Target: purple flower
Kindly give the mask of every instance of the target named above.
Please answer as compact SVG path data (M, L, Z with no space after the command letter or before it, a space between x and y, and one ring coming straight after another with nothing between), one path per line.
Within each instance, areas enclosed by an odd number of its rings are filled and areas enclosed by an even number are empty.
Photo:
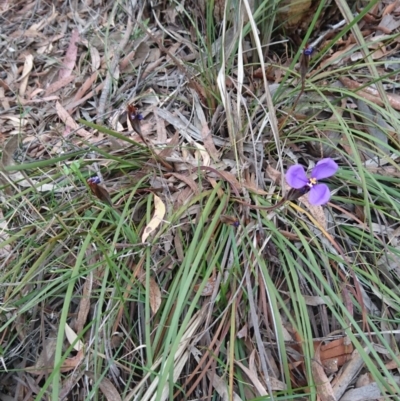
M297 165L291 166L286 173L286 182L292 187L296 189L301 189L306 187L310 187L309 194L309 202L313 205L322 205L328 202L330 198L330 191L327 185L323 184L317 184L317 180L327 178L334 175L338 169L337 163L332 158L326 158L319 161L311 172L311 177L308 178L302 165Z

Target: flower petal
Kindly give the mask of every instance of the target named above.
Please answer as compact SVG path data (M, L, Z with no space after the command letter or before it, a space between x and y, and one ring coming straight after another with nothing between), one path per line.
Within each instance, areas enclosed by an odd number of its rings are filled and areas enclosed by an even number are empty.
M310 204L315 205L322 205L328 202L330 198L330 191L327 185L323 184L317 184L310 189L308 200L309 200Z
M335 174L339 168L337 164L333 159L329 158L326 158L319 161L314 168L311 174L311 178L316 178L317 180L327 178Z
M292 166L287 170L286 175L286 180L289 185L294 188L297 189L303 188L308 183L308 179L302 165L297 164Z

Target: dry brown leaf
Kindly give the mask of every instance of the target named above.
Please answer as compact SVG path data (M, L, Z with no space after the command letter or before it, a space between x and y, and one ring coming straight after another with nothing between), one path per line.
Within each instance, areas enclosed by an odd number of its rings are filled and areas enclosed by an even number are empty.
M393 15L389 14L385 14L387 15L384 15L378 27L376 28L387 34L390 34L400 26L400 21L399 19L395 19Z
M42 97L44 98L30 99L28 100L24 99L20 99L20 101L21 105L25 106L26 105L38 103L45 103L50 101L59 100L59 96L53 95L52 96Z
M122 333L114 333L111 337L110 343L110 347L113 349L118 349L122 344L125 340L125 335Z
M58 334L54 333L47 338L43 345L43 349L36 362L34 366L26 368L26 371L34 375L41 375L49 373L53 371L54 367L54 359L55 351L57 343L57 335ZM71 358L67 358L60 367L60 371L64 373L75 369L79 366L85 356L82 348L77 354L77 355Z
M25 118L21 118L17 116L10 114L3 114L5 115L1 115L0 118L1 120L5 120L7 123L8 124L15 128L21 128L26 126L30 121L29 119Z
M261 396L268 396L268 393L266 389L259 379L257 373L252 371L237 360L235 360L235 364L239 366L241 369L248 377L259 394Z
M201 296L211 296L213 293L215 286L216 282L216 278L215 274L207 280L207 283L203 289ZM194 291L197 292L199 291L200 285L198 284L197 283L194 287Z
M363 373L365 374L361 374L357 379L356 383L356 387L362 387L370 384L374 382L372 377L371 377L370 373Z
M199 194L199 190L198 186L192 177L177 173L171 173L171 175L177 178L187 184L197 196L198 192Z
M255 350L250 357L249 364L249 369L240 362L235 360L235 364L239 366L249 378L252 383L259 393L261 395L268 395L267 391L263 383L259 380L256 368L254 363L252 363L252 360L255 356ZM286 384L272 376L269 376L270 386L273 391L279 391L286 390L287 387Z
M120 61L119 66L120 72L124 73L125 72L127 71L130 66L130 64L135 57L135 51L131 51ZM142 76L143 78L143 75Z
M312 217L317 221L320 227L316 228L321 228L326 231L327 229L327 222L324 210L325 209L321 206L311 205L308 199L308 194L301 196L299 199L306 207L311 213Z
M142 77L143 80L147 77L154 71L165 61L164 57L161 57L161 52L159 52L158 57L159 58L156 57L154 62L147 64L143 72ZM151 50L155 53L157 49L153 49ZM149 55L149 59L154 57L150 56Z
M67 339L70 344L70 345L74 344L73 346L76 351L79 351L83 349L84 347L84 345L82 341L78 339L78 337L77 335L68 324L67 322L65 325L65 334Z
M387 166L381 167L383 166L366 166L367 170L371 172L371 173L375 173L381 175L385 177L400 177L400 172L398 168L397 167Z
M91 89L94 83L97 80L99 73L96 71L85 81L76 93L73 99L74 102L79 101L84 95L87 91ZM69 104L66 108L68 110L70 110Z
M23 71L20 80L21 81L19 89L19 94L21 98L24 97L28 83L29 75L32 70L33 66L33 55L29 54L25 55L25 59Z
M83 371L78 370L74 370L71 374L64 378L64 379L60 385L59 400L63 400L64 401L68 399L68 396L73 389L78 383L81 379L83 375Z
M218 152L214 144L211 133L210 129L207 124L208 123L202 123L201 132L201 137L203 138L204 146L212 157L216 160L218 160Z
M174 209L175 211L179 209L182 205L186 204L192 199L193 193L192 189L189 187L184 188L184 189L174 193L173 195L174 205Z
M34 366L26 368L26 371L34 375L40 375L45 374L51 372L54 368L54 359L55 351L57 343L57 333L53 332L55 333L50 333L49 337L42 343L43 348Z
M90 48L90 53L92 72L96 71L100 68L101 62L101 58L99 52L96 47L92 46Z
M217 187L217 192L218 196L222 199L224 197L225 193L223 189L219 186L217 181L213 178L211 177L207 177L207 179L215 190Z
M183 247L181 239L179 235L175 235L174 238L174 244L177 258L179 262L182 262L184 260L185 254L183 250Z
M313 306L326 305L329 301L326 300L319 296L311 296L303 295L304 300L306 304L306 305Z
M80 333L83 329L87 320L88 312L89 314L91 304L90 304L92 288L93 284L92 275L85 280L83 288L82 296L80 301L79 306L78 314L76 324L75 326L77 333Z
M281 183L281 179L282 173L276 169L274 168L269 164L268 165L266 171L266 173L271 180L276 184L280 184Z
M322 62L320 68L321 70L325 70L325 68L331 65L336 65L343 61L344 56L345 57L349 57L351 52L350 52L356 45L357 44L353 44L342 50L336 52L330 57Z
M382 106L383 102L380 97L378 91L370 87L365 87L361 90L358 90L357 93L359 96L363 98L373 102L378 105ZM339 79L342 83L344 85L349 89L354 90L360 88L363 84L350 79L345 77L340 77ZM400 110L400 95L392 93L386 93L390 104L395 110Z
M317 393L321 400L322 401L335 401L336 399L332 387L326 374L325 373L323 366L320 359L320 349L321 348L317 347L312 363L312 368L313 378L317 389Z
M221 400L243 401L241 397L235 392L228 392L228 388L227 386L226 379L221 377L216 374L214 369L209 369L207 372L207 376L210 382L215 389L219 396Z
M19 138L18 135L12 135L6 143L3 149L3 153L1 159L2 167L5 167L15 165L15 162L13 156L16 151L18 147L19 142Z
M196 115L200 123L200 130L202 139L204 144L204 148L206 149L208 153L214 160L218 160L218 152L213 141L212 135L210 130L198 95L197 92L191 89L196 111ZM204 165L209 165L208 163Z
M75 76L70 75L60 79L52 83L46 90L44 96L46 96L46 97L64 87L75 80ZM41 99L42 101L45 99Z
M37 35L37 31L41 31L42 30L54 20L55 20L58 15L55 8L55 4L53 4L52 7L52 13L47 18L41 19L38 23L32 24L28 30L25 34L29 35L29 33L36 35Z
M7 219L4 218L3 210L1 208L0 210L0 242L4 244L4 242L8 240L10 236L9 234L8 225ZM7 257L11 255L12 249L11 244L6 244L8 245L3 245L1 249L0 250L0 259L5 261Z
M157 138L157 142L161 144L166 144L168 140L166 125L164 120L160 118L157 114L155 114L156 126ZM169 149L171 153L172 150L170 146L168 146L163 149L160 153L165 151L165 150ZM177 133L179 135L177 132L174 134L174 138L175 137ZM163 156L166 157L167 155Z
M144 61L148 61L146 57L149 57L151 51L150 47L151 43L143 41L138 47L135 52L134 54L134 58L132 62L132 67L135 68L139 67ZM155 61L154 59L150 61ZM158 52L160 51L157 48Z
M387 52L382 49L379 49L372 52L371 56L373 60L378 60L386 56L387 54ZM350 58L352 62L356 62L364 59L364 56L362 52L354 52Z
M353 401L357 400L366 401L385 401L389 398L383 396L379 386L376 382L357 388L352 389L347 391L339 401Z
M175 148L179 143L179 133L177 130L174 135L169 141L167 146L160 152L157 154L161 157L160 158L166 159L165 158L171 155ZM164 125L164 130L165 128L165 122L166 121L162 120L162 124ZM158 126L157 128L157 132L159 132L158 130ZM158 115L157 118L158 120Z
M279 22L283 24L283 29L287 30L296 29L302 26L308 25L311 20L313 15L312 10L313 10L312 5L313 4L311 0L284 0L279 2L279 6L278 10L277 19Z
M335 395L337 399L341 399L342 396L351 383L354 379L359 373L364 364L364 361L357 350L354 350L351 356L351 360L346 364L344 370L342 370L340 376L336 377L335 382L333 386L333 390ZM367 353L371 352L367 347L363 349Z
M247 323L245 323L243 327L236 333L237 338L242 339L242 338L247 339L249 329L248 328Z
M102 82L98 85L84 97L73 101L67 105L66 105L65 109L74 111L73 110L80 105L84 103L89 99L93 97L96 93L96 96L103 88L105 84L104 80L103 82ZM95 72L96 76L97 77L98 72Z
M390 361L386 363L385 362L385 367L389 370L398 369L398 362L399 364L398 360L392 360Z
M65 360L59 370L63 373L70 372L68 371L74 370L81 364L84 358L84 351L82 348L74 357L68 358Z
M29 99L33 99L37 96L41 94L41 93L45 91L44 90L40 88L37 88L32 91L31 91L29 95Z
M219 175L221 175L225 180L229 182L233 190L238 197L239 194L240 189L241 191L241 185L235 176L229 172L221 170L218 170ZM211 170L205 169L208 171L213 171Z
M373 42L369 47L370 52L371 50L371 56L373 60L377 60L383 58L381 57L387 56L387 50L385 45L381 42ZM361 51L357 51L352 54L350 58L352 62L357 62L355 61L363 60L364 56L364 55Z
M206 150L204 146L198 143L194 142L194 146L197 147L197 151L195 151L195 156L198 161L200 161L200 157L201 157L203 166L209 166L211 163L210 155L209 154Z
M151 309L154 315L155 314L156 314L161 304L161 292L158 285L155 280L151 275L150 278L150 285L149 294L150 300L149 298L150 304Z
M74 68L76 62L78 51L77 42L79 42L80 38L78 29L74 28L71 34L70 42L63 62L63 67L59 73L59 80L70 76Z
M168 24L175 24L175 21L178 15L179 15L178 8L175 4L173 5L168 5L164 12L165 14L165 19ZM201 12L204 12L204 8L199 8L203 11Z
M162 222L165 215L166 209L164 204L160 198L156 195L154 195L155 212L154 213L153 217L150 222L146 226L142 235L142 242L145 243L148 237Z
M150 276L149 281L150 288L149 289L149 296L150 306L153 313L154 314L156 314L161 304L161 292L159 287L155 280L152 276ZM144 287L146 286L146 274L142 267L140 266L139 265L137 272L137 277Z
M10 105L9 101L5 96L5 89L4 87L0 85L0 99L3 110L6 111L10 109Z
M394 11L400 6L400 1L398 0L396 0L391 3L386 5L384 11L382 12L382 16L384 16L388 14L390 14Z
M92 136L89 132L84 129L79 127L79 126L64 107L58 102L57 101L56 106L57 113L59 117L64 123L67 126L73 130L76 130L76 133L85 138L86 139L87 139Z
M255 180L255 176L253 174L251 175L247 175L244 180L243 183L244 188L245 188L253 193L260 195L267 196L269 195L269 193L259 188L258 188L257 184Z
M11 0L2 0L0 3L0 13L2 14L7 11L8 11L9 8L11 3Z
M352 344L347 337L343 337L332 341L327 344L322 345L320 349L320 358L323 365L325 366L327 365L332 366L332 360L335 360L336 370L345 364L349 360L354 349Z
M100 389L108 401L122 401L122 399L120 395L115 387L110 380L106 377L102 377L101 380L97 379L96 378L94 373L90 371L85 371L84 374L89 377L92 381L97 383Z
M215 0L214 5L213 15L216 21L219 23L222 19L224 15L225 0Z

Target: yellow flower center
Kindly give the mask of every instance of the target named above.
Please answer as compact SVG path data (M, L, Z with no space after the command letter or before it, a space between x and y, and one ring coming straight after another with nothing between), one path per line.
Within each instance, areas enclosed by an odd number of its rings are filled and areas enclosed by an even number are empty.
M308 186L311 188L317 184L317 179L315 178L309 178Z

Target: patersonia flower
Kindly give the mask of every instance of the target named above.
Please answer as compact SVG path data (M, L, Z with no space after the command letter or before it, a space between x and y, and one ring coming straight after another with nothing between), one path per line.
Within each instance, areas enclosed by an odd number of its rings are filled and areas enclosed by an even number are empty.
M318 180L327 178L332 176L338 171L338 165L332 158L326 158L319 161L311 172L311 176L309 179L307 176L302 165L294 165L289 168L286 174L286 180L289 185L294 188L297 189L309 188L309 202L313 205L322 205L328 202L330 198L330 191L327 185L323 184L317 184Z

